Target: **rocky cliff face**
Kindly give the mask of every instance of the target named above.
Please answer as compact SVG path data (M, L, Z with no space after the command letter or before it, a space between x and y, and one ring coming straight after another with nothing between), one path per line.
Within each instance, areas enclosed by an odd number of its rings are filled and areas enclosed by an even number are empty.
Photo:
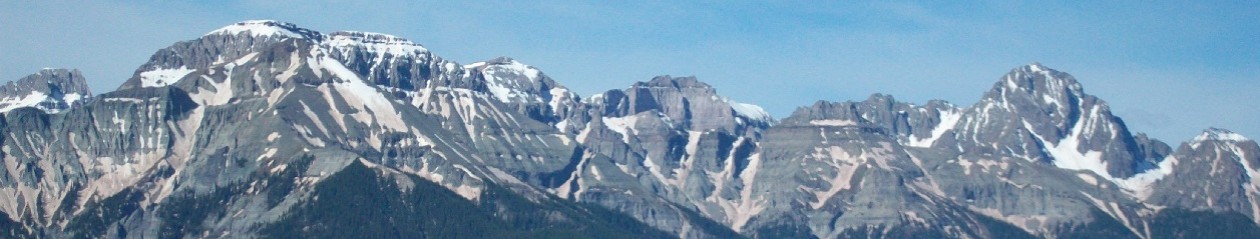
M914 105L880 93L858 102L818 102L777 121L757 106L733 101L694 77L659 76L583 99L537 69L507 57L464 65L443 59L422 46L400 37L366 32L323 33L276 21L245 21L160 50L116 91L92 97L77 71L45 70L0 89L5 99L39 94L38 100L8 100L0 129L5 170L0 171L0 233L13 237L302 237L340 235L392 237L509 236L541 237L828 238L877 237L1023 238L1147 238L1221 231L1207 226L1228 225L1243 233L1256 227L1259 193L1252 178L1260 151L1253 140L1214 128L1175 150L1158 140L1130 132L1101 99L1087 94L1073 76L1034 63L1008 72L977 104L963 108L940 100ZM1209 225L1184 225L1199 218L1217 220ZM381 222L369 227L347 227L364 221Z

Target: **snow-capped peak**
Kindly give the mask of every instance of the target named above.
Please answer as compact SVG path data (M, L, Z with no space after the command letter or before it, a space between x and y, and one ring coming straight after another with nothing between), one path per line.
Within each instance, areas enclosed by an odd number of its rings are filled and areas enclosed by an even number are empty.
M375 53L387 53L393 55L405 55L429 52L421 45L401 37L386 34L369 32L345 31L338 31L328 35L329 39L325 44L334 47L349 47L360 48Z
M507 57L499 57L491 60L469 64L463 67L473 72L480 72L486 81L486 85L489 91L498 99L503 102L512 102L514 98L523 101L545 101L540 96L523 90L534 87L532 85L539 84L542 77L541 71L534 67L519 62L514 59ZM556 87L560 90L564 87Z
M1204 132L1195 138L1194 142L1215 141L1238 142L1249 141L1251 140L1240 134L1233 132L1229 130L1216 128L1211 128L1204 130Z
M301 28L291 23L272 20L250 20L240 22L217 29L206 34L207 35L237 35L248 34L254 37L276 36L294 38L311 38L319 35L319 33L308 29Z
M473 68L485 66L489 71L505 71L520 73L531 81L535 81L540 77L541 73L538 69L532 66L524 64L510 57L499 57L492 60L470 64L465 66L465 68ZM498 68L496 69L489 69L490 68Z

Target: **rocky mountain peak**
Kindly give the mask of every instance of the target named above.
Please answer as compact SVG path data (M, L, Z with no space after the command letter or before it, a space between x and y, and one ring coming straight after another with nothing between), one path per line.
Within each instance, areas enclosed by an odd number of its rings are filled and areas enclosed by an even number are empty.
M478 62L481 63L492 65L524 65L515 59L511 57L505 56L502 56L482 62ZM478 63L473 63L476 64Z
M1059 111L1066 111L1075 106L1073 103L1077 103L1083 98L1092 97L1085 94L1081 86L1074 77L1069 74L1046 67L1037 63L1014 68L1001 79L986 96L997 102L1006 103L1027 103L1055 108Z
M19 91L36 91L46 93L50 93L57 91L64 93L78 93L87 96L91 95L91 91L89 90L85 79L80 71L76 69L50 68L45 68L34 74L29 75L15 82L9 82L4 88L0 88L0 93L8 94L15 93Z
M1044 66L1038 63L1016 67L1002 77L973 109L987 111L996 110L1014 114L1012 119L1021 119L1019 127L1024 127L1027 122L1027 128L1052 143L1057 143L1061 137L1069 135L1076 124L1083 123L1084 118L1112 118L1107 104L1094 96L1085 94L1081 86L1073 76Z
M85 79L77 69L45 68L34 74L29 75L13 82L9 82L0 88L0 112L5 112L22 107L35 107L49 113L55 113L81 103L82 100L92 96Z
M501 56L488 60L465 65L464 68L479 71L486 70L508 71L526 78L526 80L533 81L540 80L542 72L533 66L525 64L513 58L505 56Z
M681 89L684 88L694 88L709 89L713 88L709 84L699 81L694 76L678 77L674 77L667 75L653 77L649 82L640 82L635 84L636 87L669 87Z
M648 111L658 111L675 122L680 122L679 126L683 129L699 131L716 130L731 132L743 132L768 127L773 123L773 118L759 106L735 102L718 94L714 88L692 76L686 77L674 77L662 74L646 82L638 82L623 90L612 90L592 97L592 103L604 117L624 117Z
M539 121L553 125L572 115L580 100L579 96L551 79L534 66L528 65L509 57L503 56L462 66L474 82L485 86L476 88L490 94L493 98L526 115ZM564 124L557 128L568 128Z
M1101 175L1119 178L1126 178L1145 168L1150 168L1160 158L1155 155L1144 155L1139 144L1122 120L1112 114L1106 102L1086 93L1074 77L1069 74L1036 63L1014 68L999 80L983 98L967 111L955 135L965 151L983 154L1001 154L1054 164L1064 169L1093 171Z
M537 94L555 87L561 87L535 67L525 64L510 57L502 56L485 61L477 62L462 66L471 74L484 80L491 94L505 103L510 102L515 98L526 101L533 100L541 100L533 98ZM527 91L535 94L525 94L515 91Z
M896 103L896 99L891 95L884 94L880 93L874 93L867 98L866 102L871 103L887 105L891 105Z
M809 125L818 126L869 126L870 122L862 116L862 112L859 108L859 103L851 102L840 102L818 101L808 107L800 107L794 111L792 115L782 120L783 125L805 126Z

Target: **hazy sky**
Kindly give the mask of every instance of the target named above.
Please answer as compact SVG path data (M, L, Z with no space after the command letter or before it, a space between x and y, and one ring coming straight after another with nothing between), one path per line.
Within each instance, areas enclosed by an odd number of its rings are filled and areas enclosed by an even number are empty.
M411 39L444 57L464 64L507 55L534 66L584 96L646 80L656 75L695 75L734 100L762 105L779 119L818 100L862 100L876 92L894 95L899 100L919 103L940 98L962 106L971 105L1009 69L1036 61L1076 76L1088 92L1106 100L1134 131L1145 132L1172 144L1192 138L1207 127L1223 127L1260 139L1260 18L1260 8L1253 2L1190 1L1152 4L1148 1L1087 1L1064 3L1001 1L964 4L887 3L821 4L813 2L735 3L724 1L690 3L627 1L521 3L517 1L486 2L340 1L230 1L226 4L131 1L58 2L17 0L0 2L0 80L15 80L45 67L79 68L97 94L115 89L156 50L244 19L277 19L319 31L356 30L388 33Z

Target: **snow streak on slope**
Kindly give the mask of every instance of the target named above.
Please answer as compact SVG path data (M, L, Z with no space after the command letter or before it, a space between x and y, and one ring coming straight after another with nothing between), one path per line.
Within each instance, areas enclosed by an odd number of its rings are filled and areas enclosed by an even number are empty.
M335 77L343 80L333 85L338 92L356 112L350 114L360 122L370 125L377 124L385 128L400 132L406 132L407 128L397 110L393 109L393 104L380 93L377 88L369 85L338 61L329 57L321 52L313 54L320 57L308 59L314 71L326 70Z
M913 133L909 137L909 146L918 147L931 147L936 140L937 140L947 132L954 129L958 122L962 117L962 113L957 110L945 110L940 112L940 122L932 129L930 138L918 139Z
M17 108L26 107L30 107L35 106L44 101L49 97L41 92L31 92L27 95L22 97L7 97L0 100L0 112L7 112Z

